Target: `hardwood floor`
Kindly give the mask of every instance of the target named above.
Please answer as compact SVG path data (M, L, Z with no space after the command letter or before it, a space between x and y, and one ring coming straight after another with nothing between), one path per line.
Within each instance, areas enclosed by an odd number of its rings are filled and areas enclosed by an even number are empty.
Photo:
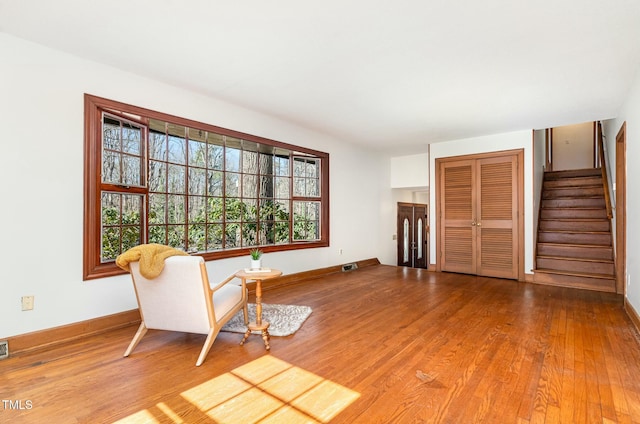
M640 341L624 310L621 296L613 294L379 265L264 291L263 302L312 306L314 312L293 336L271 338L271 351L266 353L261 337L251 336L244 346L238 346L243 334L221 332L201 368L194 365L205 336L150 331L129 358L121 357L137 328L133 326L50 348L19 355L0 362L0 422L25 423L94 423L128 422L193 423L298 422L365 423L640 423Z

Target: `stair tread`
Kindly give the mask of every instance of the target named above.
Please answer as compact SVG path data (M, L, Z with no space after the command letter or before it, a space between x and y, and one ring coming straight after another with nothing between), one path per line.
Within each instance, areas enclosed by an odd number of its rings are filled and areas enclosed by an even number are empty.
M548 229L550 230L543 229L539 229L538 232L541 233L558 233L579 234L590 234L599 235L606 234L604 235L610 234L610 231L594 231L570 230L566 230Z
M608 221L608 218L604 217L596 218L592 217L588 218L542 218L541 216L540 221L559 222L597 222Z
M571 256L561 256L553 255L555 256L545 255L537 255L537 259L552 259L572 261L590 262L595 263L601 263L612 264L615 262L611 259L590 258L586 258Z
M552 246L574 247L599 248L613 248L609 245L591 244L583 244L569 243L547 242L538 242L537 245Z

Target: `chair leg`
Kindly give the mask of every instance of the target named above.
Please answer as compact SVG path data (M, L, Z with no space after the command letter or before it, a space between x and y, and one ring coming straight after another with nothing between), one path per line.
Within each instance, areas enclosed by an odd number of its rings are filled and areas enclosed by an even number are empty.
M219 332L211 328L208 334L203 347L196 363L196 366L200 366L204 361L209 351L213 344L218 333Z
M133 350L137 345L146 333L147 331L144 321L142 321L137 331L128 347L123 356L128 357Z

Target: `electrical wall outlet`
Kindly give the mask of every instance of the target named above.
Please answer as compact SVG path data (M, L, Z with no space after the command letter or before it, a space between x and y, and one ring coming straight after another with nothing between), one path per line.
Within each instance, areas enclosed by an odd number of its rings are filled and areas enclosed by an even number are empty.
M22 311L26 311L33 310L34 306L34 296L24 296L21 298L22 302Z

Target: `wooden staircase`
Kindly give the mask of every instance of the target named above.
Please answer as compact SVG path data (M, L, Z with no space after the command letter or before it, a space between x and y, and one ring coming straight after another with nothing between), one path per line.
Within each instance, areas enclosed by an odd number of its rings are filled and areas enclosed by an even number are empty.
M536 265L534 272L534 282L538 283L609 292L616 292L614 255L610 220L607 215L602 177L600 168L591 169L545 172L544 179L538 230Z

